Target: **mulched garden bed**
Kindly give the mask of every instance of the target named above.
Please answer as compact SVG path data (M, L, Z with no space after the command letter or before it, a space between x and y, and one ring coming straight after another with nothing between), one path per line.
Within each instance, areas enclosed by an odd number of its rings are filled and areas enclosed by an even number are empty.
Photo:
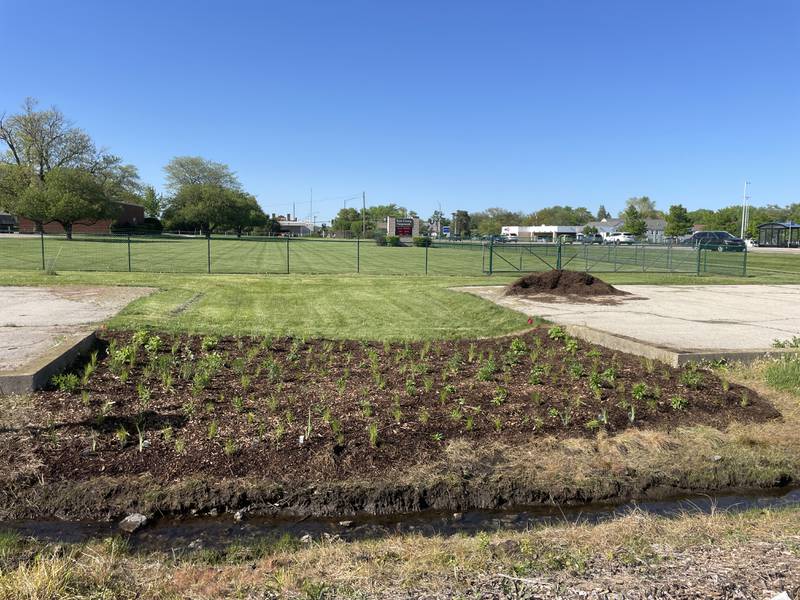
M542 326L523 335L495 339L384 344L347 341L253 338L220 338L141 333L106 333L97 363L77 369L74 377L61 377L59 388L37 393L27 426L0 432L0 444L21 448L41 462L41 476L45 481L87 479L101 475L148 474L164 480L199 474L213 476L259 476L280 481L319 481L351 477L376 477L441 457L447 442L458 438L512 444L546 436L571 437L618 432L630 427L664 429L701 424L720 428L735 420L757 422L779 417L779 412L753 391L725 381L709 370L694 368L680 370L634 356L616 353L571 338L559 326Z

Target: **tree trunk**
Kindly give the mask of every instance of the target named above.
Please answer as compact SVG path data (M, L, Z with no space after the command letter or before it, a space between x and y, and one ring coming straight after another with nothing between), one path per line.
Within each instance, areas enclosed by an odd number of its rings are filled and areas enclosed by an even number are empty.
M73 224L71 223L66 223L61 225L64 227L67 241L68 240L72 240Z

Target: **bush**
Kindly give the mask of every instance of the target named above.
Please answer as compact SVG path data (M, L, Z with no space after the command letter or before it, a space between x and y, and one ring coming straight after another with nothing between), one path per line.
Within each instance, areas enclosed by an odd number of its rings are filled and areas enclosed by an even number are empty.
M414 237L412 241L413 246L420 247L425 247L431 245L431 237L421 236L419 237Z
M387 236L384 234L379 232L374 234L374 239L377 245L380 246L386 246L387 244Z
M386 236L385 241L387 246L397 247L401 245L400 238L397 236Z

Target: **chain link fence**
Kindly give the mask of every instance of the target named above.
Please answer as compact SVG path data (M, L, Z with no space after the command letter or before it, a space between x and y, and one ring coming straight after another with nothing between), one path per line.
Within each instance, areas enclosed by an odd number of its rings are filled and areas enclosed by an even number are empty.
M558 243L497 243L493 241L433 241L427 246L380 247L374 240L271 237L198 236L165 234L157 235L75 235L71 241L62 236L10 234L0 236L0 270L38 270L228 274L331 273L469 275L528 272L559 268L591 272L660 272L702 274L746 275L747 252L718 252L690 247L649 245L605 246Z

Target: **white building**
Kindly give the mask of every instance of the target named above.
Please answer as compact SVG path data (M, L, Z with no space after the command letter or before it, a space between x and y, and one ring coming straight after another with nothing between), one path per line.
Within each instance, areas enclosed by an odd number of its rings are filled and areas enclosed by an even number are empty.
M536 241L553 242L557 241L559 237L576 238L583 232L583 226L555 225L538 225L536 226L503 226L501 229L501 234L512 238L516 238L521 241Z

